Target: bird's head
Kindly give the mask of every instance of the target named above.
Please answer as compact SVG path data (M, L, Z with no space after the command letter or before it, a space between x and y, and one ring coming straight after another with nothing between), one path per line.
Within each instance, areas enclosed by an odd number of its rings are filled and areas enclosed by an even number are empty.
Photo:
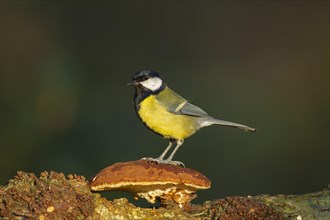
M164 89L165 85L165 84L158 73L154 71L150 70L143 70L134 74L133 77L132 81L127 84L129 86L134 86L136 89L147 90L153 93L156 93Z

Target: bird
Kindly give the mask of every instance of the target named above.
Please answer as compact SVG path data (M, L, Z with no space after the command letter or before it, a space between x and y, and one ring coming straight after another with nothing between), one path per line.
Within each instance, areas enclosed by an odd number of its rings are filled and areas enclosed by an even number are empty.
M148 160L156 163L171 164L184 167L184 163L172 160L179 147L183 144L184 140L192 135L200 129L214 124L219 125L239 128L251 132L257 131L256 129L242 124L216 119L211 116L199 107L193 104L170 89L160 76L158 72L146 69L136 72L133 76L132 80L126 85L135 87L135 92L133 100L135 111L138 117L147 128L156 133L169 140L169 144L158 158L145 157L141 160ZM175 144L175 147L171 154L165 159L164 159L168 152Z

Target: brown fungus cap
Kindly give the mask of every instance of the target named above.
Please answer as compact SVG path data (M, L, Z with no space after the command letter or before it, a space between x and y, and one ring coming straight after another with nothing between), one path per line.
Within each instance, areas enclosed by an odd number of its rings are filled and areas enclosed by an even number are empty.
M174 185L181 189L185 189L197 191L197 190L210 188L211 184L210 180L202 174L194 170L173 165L165 164L159 164L144 160L137 160L139 161L122 162L114 164L102 170L94 177L90 183L91 189L95 191L112 190L119 190L138 191L150 188L157 188L169 185Z
M202 174L194 170L173 165L165 164L159 164L145 160L139 160L137 161L123 162L114 164L102 170L94 177L90 183L90 186L93 191L116 190L128 191L132 193L148 200L149 202L154 203L156 198L165 198L170 197L178 203L175 198L183 192L185 194L190 195L194 194L197 190L210 188L211 184L210 180Z

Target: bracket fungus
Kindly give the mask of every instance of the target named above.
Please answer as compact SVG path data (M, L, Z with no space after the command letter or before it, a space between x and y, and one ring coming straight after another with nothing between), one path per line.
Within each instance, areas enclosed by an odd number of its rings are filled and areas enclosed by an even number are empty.
M188 207L192 199L196 198L196 191L210 188L211 184L210 180L202 174L194 170L173 165L167 164L159 164L146 160L136 160L138 161L122 162L114 164L102 170L94 177L90 183L90 187L94 191L118 190L131 192L134 195L144 199L153 204L158 198L162 204L167 204L175 202L177 204L181 207Z

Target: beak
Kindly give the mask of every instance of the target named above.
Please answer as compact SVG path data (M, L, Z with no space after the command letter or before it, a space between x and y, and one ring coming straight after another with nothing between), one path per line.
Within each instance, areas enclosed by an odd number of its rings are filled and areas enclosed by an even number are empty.
M134 81L132 81L128 83L127 82L127 86L136 86L137 85L136 81L132 80Z

